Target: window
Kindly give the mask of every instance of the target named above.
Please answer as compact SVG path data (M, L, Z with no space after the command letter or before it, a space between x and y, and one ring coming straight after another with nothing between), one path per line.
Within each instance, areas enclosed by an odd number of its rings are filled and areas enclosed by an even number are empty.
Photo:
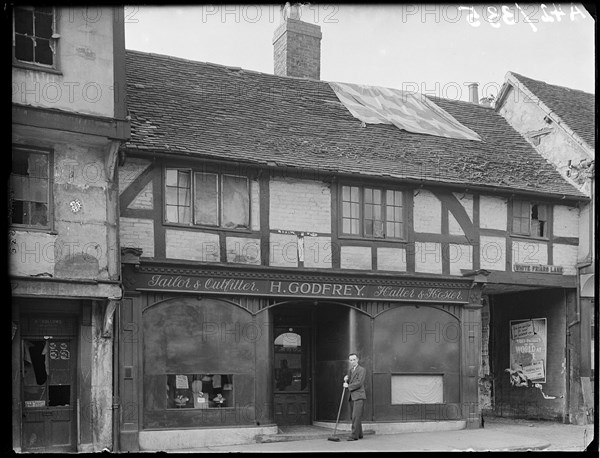
M234 407L233 392L233 378L232 374L169 374L167 377L167 409L200 409L230 407Z
M341 231L343 235L350 235L368 238L388 238L403 239L404 233L403 192L396 190L342 185L341 200L342 226Z
M56 40L59 36L55 32L56 27L54 11L52 7L30 7L20 6L14 8L14 33L13 37L14 57L18 61L44 66L55 67Z
M181 169L167 168L165 182L165 199L166 221L172 223L218 227L230 229L249 228L250 218L250 202L249 181L247 177L213 173L198 172L190 169Z
M44 151L17 148L13 147L12 154L12 168L10 178L10 205L9 210L11 224L22 225L40 228L48 228L50 224L49 204L50 200L50 189L49 170L50 166L49 153Z
M527 201L517 200L513 200L512 231L515 234L536 237L547 237L548 217L548 206Z

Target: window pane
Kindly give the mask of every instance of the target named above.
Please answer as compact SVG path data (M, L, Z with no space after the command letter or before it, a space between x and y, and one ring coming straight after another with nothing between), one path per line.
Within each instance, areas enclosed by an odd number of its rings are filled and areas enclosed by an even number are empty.
M351 187L351 196L350 200L354 202L359 202L359 188L357 187Z
M223 215L222 226L229 228L245 228L249 227L249 200L248 179L245 177L240 177L223 175Z
M350 227L351 220L345 218L343 219L343 223L342 232L345 233L350 233L351 230Z
M28 169L27 171L30 176L41 178L48 178L48 156L45 154L33 153L29 153L28 162Z
M177 205L178 199L177 200L178 194L178 188L168 186L166 189L165 200L166 198L166 204L169 205Z
M342 189L342 200L345 201L349 201L350 199L350 187L346 186L343 186Z
M166 185L169 186L177 186L178 182L177 180L178 174L178 170L174 169L167 169L166 172Z
M14 12L15 20L15 33L26 34L32 37L33 33L33 11L20 8L16 8Z
M12 205L11 219L13 223L18 224L28 224L29 222L28 214L29 210L29 203L18 200L13 200Z
M15 58L22 61L33 62L33 43L34 43L32 38L19 35L15 35Z
M169 205L167 205L166 210L166 218L168 222L178 222L178 215L177 206Z
M355 219L357 220L351 220L351 234L356 235L360 234L359 233L359 220Z
M542 221L547 221L547 206L545 205L538 205L537 207L538 215L538 219Z
M37 38L36 40L35 53L35 62L42 64L49 65L53 65L53 55L49 40Z
M33 178L29 178L30 185L29 200L36 202L40 202L45 203L48 201L48 181L45 179Z
M40 37L50 39L52 35L52 15L50 14L43 13L36 9L35 16L35 33L36 37Z
M218 183L216 174L194 173L195 185L195 191L194 206L195 210L194 221L195 224L218 226Z
M189 188L190 186L190 172L188 171L183 171L179 170L178 173L178 187Z
M368 204L373 202L373 190L368 188L365 188L364 191L364 200L365 204Z
M180 206L176 208L178 208L179 218L179 222L185 224L189 224L191 221L191 211L190 207Z
M364 223L364 235L367 236L373 236L373 221L371 220L365 220Z
M381 190L379 189L374 189L373 192L373 202L377 204L381 204Z
M342 216L345 217L350 217L351 215L351 204L348 202L343 202L342 207Z

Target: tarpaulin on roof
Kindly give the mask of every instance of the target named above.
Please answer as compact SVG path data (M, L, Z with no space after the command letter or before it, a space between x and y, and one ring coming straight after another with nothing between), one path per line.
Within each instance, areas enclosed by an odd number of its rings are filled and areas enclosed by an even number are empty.
M330 85L343 105L348 109L353 116L366 124L392 124L401 129L411 132L451 138L482 141L481 137L475 132L457 121L454 117L421 94L403 91L396 89L345 83L329 82Z

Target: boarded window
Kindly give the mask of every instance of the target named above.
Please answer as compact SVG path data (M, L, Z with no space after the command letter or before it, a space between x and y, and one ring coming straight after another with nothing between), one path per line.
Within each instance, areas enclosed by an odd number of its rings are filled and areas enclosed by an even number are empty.
M203 225L218 226L218 178L216 174L200 173L194 173L195 185L195 194L194 205L195 203L194 220L195 224Z
M414 375L392 375L391 380L391 404L438 404L444 402L443 395L443 375Z

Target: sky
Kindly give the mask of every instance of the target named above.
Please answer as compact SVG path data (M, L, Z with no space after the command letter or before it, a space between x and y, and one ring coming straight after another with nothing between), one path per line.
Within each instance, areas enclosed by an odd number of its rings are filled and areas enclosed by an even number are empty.
M549 83L595 93L595 10L589 11L580 3L549 4L519 3L493 4L305 4L300 8L301 20L321 26L321 80L389 87L455 100L468 100L468 83L479 83L479 97L496 96L508 71ZM242 4L234 5L187 4L175 6L126 6L124 11L126 48L130 49L174 56L196 61L209 62L273 74L273 34L282 19L279 4Z

